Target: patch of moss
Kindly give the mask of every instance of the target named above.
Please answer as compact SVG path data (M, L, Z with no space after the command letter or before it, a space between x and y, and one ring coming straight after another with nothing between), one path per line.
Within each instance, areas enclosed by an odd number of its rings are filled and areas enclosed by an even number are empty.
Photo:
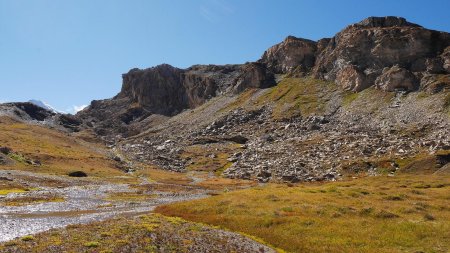
M360 93L352 92L347 92L344 94L343 101L343 106L347 107L348 106L355 100L358 98L359 94Z
M303 78L285 78L275 86L269 89L267 93L261 96L256 100L256 104L261 106L268 103L273 103L273 112L272 116L276 119L286 119L301 115L306 116L314 114L320 114L324 113L327 101L327 97L336 89L336 86L328 82L315 79L308 77Z
M24 236L19 239L22 241L30 241L34 240L34 237L31 235L26 235L28 236Z
M0 191L0 195L6 195L10 193L22 193L28 191L24 189L1 189Z
M90 241L92 242L87 242L83 245L86 247L91 248L95 248L99 247L100 243L95 241Z

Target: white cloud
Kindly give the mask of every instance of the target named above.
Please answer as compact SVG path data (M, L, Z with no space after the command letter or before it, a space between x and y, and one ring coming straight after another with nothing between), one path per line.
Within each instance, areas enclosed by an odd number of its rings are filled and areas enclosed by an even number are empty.
M74 105L73 108L73 112L76 113L82 110L88 106L89 105L82 105L78 106Z
M62 111L64 113L75 114L80 111L87 107L89 105L82 105L76 106L78 105L74 105L70 107L69 107Z

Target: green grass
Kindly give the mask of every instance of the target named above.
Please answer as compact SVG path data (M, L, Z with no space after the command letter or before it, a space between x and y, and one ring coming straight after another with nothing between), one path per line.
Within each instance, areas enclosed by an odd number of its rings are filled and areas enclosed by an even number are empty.
M30 241L34 240L34 237L31 235L26 235L28 236L24 236L19 239L22 241Z
M271 244L289 252L449 252L450 245L450 176L443 177L402 175L394 177L382 176L348 181L319 184L305 184L292 187L272 184L261 187L225 193L210 198L161 206L155 211L170 216L178 216L191 221L207 223L258 237ZM415 188L419 185L429 185L429 188Z
M321 114L325 111L325 107L327 102L327 98L332 92L337 90L337 86L331 83L311 78L285 78L275 86L269 89L267 93L261 96L256 100L256 104L261 105L268 103L272 103L274 107L273 116L276 119L289 118L300 115L305 116L313 114Z
M86 247L91 248L95 248L99 247L100 243L99 242L91 241L92 242L88 242L83 245Z
M343 106L345 106L345 107L350 105L353 101L357 99L359 95L359 93L353 92L346 92L344 95L343 102Z

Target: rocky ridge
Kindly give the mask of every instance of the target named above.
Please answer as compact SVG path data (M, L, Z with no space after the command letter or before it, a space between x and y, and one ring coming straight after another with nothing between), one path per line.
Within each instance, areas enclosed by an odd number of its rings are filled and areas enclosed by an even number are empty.
M334 180L346 174L363 173L373 174L386 173L395 174L398 170L414 171L414 161L426 162L426 168L433 173L449 171L448 156L450 145L450 107L450 33L430 30L397 17L371 17L349 26L332 37L314 41L290 36L267 50L258 61L239 65L195 65L184 70L165 64L144 70L134 69L123 75L122 91L112 99L92 101L90 106L77 114L76 118L80 123L77 128L103 139L112 149L130 161L137 161L174 171L204 170L232 178L254 179L262 182L273 181L297 182L301 181Z
M345 173L364 172L375 174L385 171L395 173L409 159L427 154L431 156L449 148L450 122L446 112L448 108L450 34L427 29L398 17L371 17L349 26L332 37L314 41L290 36L280 43L268 49L257 62L242 65L208 66L197 65L184 70L165 65L143 70L135 69L124 75L122 91L113 99L93 102L91 106L78 115L86 122L92 121L93 129L106 129L102 137L131 159L153 164L169 170L184 171L199 167L234 178L257 179L261 181L290 181L333 180ZM193 155L192 149L200 149L205 160ZM106 120L102 121L95 116L98 106ZM116 132L105 126L120 124ZM322 85L310 77L331 82ZM220 162L218 157L227 156L227 163ZM117 104L123 107L119 110L111 110ZM121 112L121 120L117 120L117 112ZM304 89L303 93L296 93L299 88Z

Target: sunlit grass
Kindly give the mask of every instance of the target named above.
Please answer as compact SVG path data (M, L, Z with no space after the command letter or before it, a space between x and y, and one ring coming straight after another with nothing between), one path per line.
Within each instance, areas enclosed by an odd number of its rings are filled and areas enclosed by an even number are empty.
M450 177L418 176L406 176L365 178L351 181L319 184L308 184L291 187L283 185L270 185L226 193L206 199L168 205L157 208L157 212L173 216L179 216L192 221L208 223L259 237L271 244L290 252L433 252L447 252L450 248ZM430 186L423 189L423 185Z
M88 143L70 135L59 131L36 125L21 123L7 117L0 117L0 134L1 146L5 146L10 148L14 151L9 156L15 163L14 165L0 166L3 169L8 169L25 170L35 172L64 175L73 170L81 170L86 172L89 176L107 178L124 175L124 173L116 168L113 161L107 157L107 153L100 143ZM27 161L39 161L41 165L37 166L27 163Z

